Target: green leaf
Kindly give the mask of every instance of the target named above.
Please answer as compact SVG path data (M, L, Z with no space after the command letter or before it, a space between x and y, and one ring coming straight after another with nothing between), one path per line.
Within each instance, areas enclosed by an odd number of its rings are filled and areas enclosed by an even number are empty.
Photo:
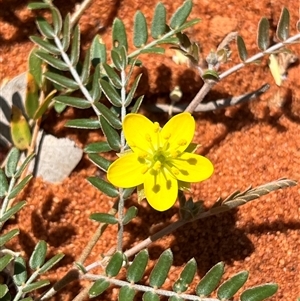
M36 56L36 53L38 50L36 47L32 49L29 55L28 64L28 72L33 76L35 81L41 89L42 83L42 79L43 73L42 66L43 62L40 58Z
M102 43L102 40L100 36L98 35L96 35L93 40L91 46L91 61L93 66L95 67L99 64L102 64L106 62L106 47L104 43Z
M135 293L136 293L135 289L127 285L122 287L121 286L119 293L118 301L130 301L134 300Z
M154 39L157 39L161 37L166 31L166 10L165 6L161 3L159 2L156 6L155 8L154 15L152 22L151 29L151 34Z
M149 258L149 255L147 249L140 251L135 257L132 263L127 269L127 274L126 278L128 282L136 283L140 281L142 278L145 272Z
M176 29L183 25L184 24L192 9L192 1L190 0L186 0L181 7L178 8L171 18L170 22L170 26L172 29Z
M92 286L89 291L89 296L90 298L94 298L98 296L104 292L110 285L110 283L106 280L104 279L100 279L96 281L95 282Z
M34 76L28 72L26 78L27 82L26 87L25 105L25 109L27 116L32 119L39 105L39 88L37 83L35 80Z
M149 282L150 286L158 288L162 286L164 283L168 275L168 273L172 264L173 260L173 255L170 249L167 249L162 253L152 271L149 277Z
M21 286L22 285L26 282L27 278L26 261L20 256L16 258L14 262L14 273L13 278L14 282L17 286Z
M60 59L56 58L51 55L48 54L43 51L37 51L36 54L38 57L50 65L59 70L66 71L69 69L68 65Z
M224 263L220 262L210 269L197 285L195 290L197 295L200 296L209 296L216 288L217 287L224 272Z
M38 16L36 20L37 26L41 34L45 37L49 39L53 39L55 35L55 33L53 28L48 22L46 19L40 16Z
M5 174L3 170L4 169L0 169L0 198L3 198L6 194L8 190L8 182Z
M99 102L94 103L94 104L101 114L112 127L116 129L120 129L122 128L122 124L117 115L106 107L106 106Z
M65 255L63 254L56 254L55 256L50 259L40 268L39 273L40 274L42 274L48 271L49 270L62 259Z
M98 102L100 100L102 93L99 82L101 76L100 73L100 65L97 65L97 66L93 75L92 89L90 90L90 94L94 102Z
M228 300L232 298L240 288L244 285L247 280L249 275L248 271L241 271L223 283L221 285L218 289L217 294L218 298L222 300Z
M100 85L102 89L102 90L107 98L113 105L117 107L121 107L122 105L121 98L119 94L114 87L105 80L104 79L100 79Z
M47 40L43 40L42 38L36 36L32 36L31 35L30 40L39 46L47 52L48 52L54 55L60 55L61 52L60 51L56 46L52 44Z
M141 96L136 100L134 105L132 109L131 108L131 113L136 113L138 112L143 100L144 96L143 94L142 96Z
M119 49L123 46L124 46L127 51L128 49L128 45L126 32L125 27L123 21L118 18L115 18L113 23L112 32L112 41L113 47Z
M188 288L190 284L193 280L197 269L197 264L194 258L192 258L185 266L179 277L176 281L173 286L173 291L177 292L175 293L180 293L185 292Z
M146 18L145 17L141 11L137 11L135 14L134 21L133 41L134 46L138 48L139 48L145 45L148 39L148 34Z
M45 98L43 101L40 105L38 109L35 114L33 119L36 120L40 118L46 112L49 107L50 103L51 103L54 96L57 91L56 90L52 90Z
M37 2L33 2L28 4L27 8L32 10L41 9L50 9L51 6L47 3Z
M14 206L10 208L10 209L6 211L0 219L0 223L4 223L25 206L26 202L27 201L21 201L19 202Z
M144 293L142 299L144 301L158 301L160 300L159 296L155 293L150 291L148 291Z
M247 50L245 44L245 43L242 37L238 35L237 38L237 44L239 56L240 58L243 62L246 61L246 60L248 56Z
M120 89L122 87L122 83L120 77L112 67L106 63L103 63L103 67L111 83L112 84L118 89Z
M30 175L28 175L12 189L11 193L8 195L8 199L11 199L16 197L25 187L32 178L33 176L29 174Z
M47 250L47 246L46 242L42 240L37 243L33 252L29 260L29 265L32 270L36 270L37 269L43 265L46 257Z
M102 170L106 172L107 172L109 165L110 167L111 162L103 157L98 155L99 154L89 154L88 156L91 161L98 167Z
M81 118L83 119L76 119L70 120L65 123L65 127L77 128L82 129L99 129L100 127L99 121L96 119L87 119Z
M270 297L276 293L278 289L278 285L273 283L268 283L270 284L265 284L250 288L246 290L241 294L240 299L242 301L260 301L265 300L265 299Z
M22 165L18 168L16 173L15 174L15 178L16 178L20 177L22 173L31 161L35 156L35 153L33 153L27 157L26 158L23 162Z
M1 284L0 285L0 295L1 301L10 301L11 299L9 293L9 291L7 285Z
M128 224L131 220L137 216L138 209L134 206L133 206L129 208L126 213L123 219L123 223L124 225Z
M284 7L282 10L279 22L277 27L276 34L277 38L281 41L284 41L289 38L289 34L290 18L290 14L287 8Z
M52 6L51 9L52 15L52 19L54 31L57 36L59 36L61 32L62 28L62 19L61 15L59 11L56 7Z
M121 59L118 51L117 51L113 49L111 51L111 57L114 65L116 69L120 71L124 67L122 67L123 65L121 61Z
M68 13L65 17L65 18L63 26L62 44L63 51L66 52L68 49L70 45L71 30L70 17L70 13Z
M74 30L72 41L71 50L70 59L72 66L76 66L78 62L80 53L80 30L78 25L77 24Z
M90 184L91 184L99 190L103 192L107 195L111 197L117 197L119 196L119 192L118 191L113 185L97 177L88 177L87 179Z
M9 254L6 254L0 258L0 272L4 270L7 266L14 258L15 257Z
M6 176L9 178L13 177L16 171L20 155L20 151L17 148L13 147L7 156L6 160L5 171Z
M143 49L139 52L142 54L152 53L155 54L163 54L165 53L165 49L161 47L153 47L149 48Z
M83 85L87 84L88 79L89 79L91 64L91 57L90 55L91 51L92 50L88 49L85 55L85 57L81 73L80 78Z
M91 103L85 99L76 97L69 96L65 96L61 95L62 96L56 96L54 99L54 100L69 106L74 107L81 109L87 109L91 107Z
M167 300L170 301L184 301L186 300L178 296L174 295L172 296Z
M125 47L123 45L119 50L120 59L121 61L120 60L121 64L121 70L125 70L128 64L128 60L127 51Z
M34 300L30 297L26 297L28 298L21 299L18 301L32 301Z
M50 281L48 280L41 280L27 285L21 290L25 293L26 293L30 292L34 290L36 290L42 287L46 286L50 284Z
M270 25L269 24L269 20L265 17L264 17L260 20L259 24L259 28L258 31L257 40L258 48L263 51L265 51L269 46L269 29Z
M72 90L76 90L80 87L79 86L75 81L71 79L61 75L53 72L48 71L44 73L44 74L46 78L55 83L66 88L68 88Z
M98 153L107 152L112 150L108 143L105 141L99 141L101 142L96 142L88 144L84 149L84 152L89 154L94 153Z
M113 150L118 151L120 150L120 137L118 133L106 120L103 116L100 116L100 122L101 128L103 132L107 139L107 141L110 146Z
M101 223L110 224L116 224L118 223L118 219L114 216L110 214L106 213L95 213L90 215L90 219L97 221Z
M129 93L128 94L126 98L124 106L126 107L130 105L131 103L137 88L141 77L142 75L143 74L139 74L135 79Z
M105 271L107 276L109 277L113 277L117 276L119 272L122 267L124 259L124 256L122 252L118 251L111 257L108 264L106 267Z

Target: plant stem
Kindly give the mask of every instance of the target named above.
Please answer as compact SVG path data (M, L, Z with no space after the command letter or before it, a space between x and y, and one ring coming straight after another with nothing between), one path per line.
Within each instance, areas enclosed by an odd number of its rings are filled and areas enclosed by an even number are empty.
M70 25L72 29L76 24L77 24L80 18L83 14L86 9L92 4L93 0L85 0L78 6L76 10L71 17Z

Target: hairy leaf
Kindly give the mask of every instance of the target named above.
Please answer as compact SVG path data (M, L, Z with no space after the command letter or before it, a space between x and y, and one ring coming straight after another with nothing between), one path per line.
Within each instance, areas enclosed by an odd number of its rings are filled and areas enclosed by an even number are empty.
M90 215L90 219L94 220L101 223L110 224L116 224L118 223L118 219L114 216L110 214L106 213L95 213Z
M92 286L89 291L89 297L92 298L96 297L103 293L110 285L109 281L108 281L104 279L102 279L95 281L95 282Z
M124 218L123 219L123 223L124 225L128 224L131 220L137 216L138 209L134 206L133 206L129 208L125 214Z
M290 18L290 14L287 8L284 7L282 10L279 22L277 27L276 34L277 38L281 41L285 41L289 36Z
M14 229L12 230L11 230L7 233L3 235L0 236L0 247L4 246L7 242L17 235L19 234L19 229Z
M149 255L147 249L139 252L135 257L132 263L127 269L127 275L126 277L127 281L135 283L139 282L142 278L145 272L149 258Z
M107 171L109 166L110 166L111 162L103 157L98 155L99 154L89 154L88 156L91 161L98 167L102 170L106 172Z
M16 178L20 177L22 173L34 157L35 155L35 153L33 153L27 157L26 158L21 165L17 170L17 172L15 174L15 178Z
M98 153L107 152L112 150L108 143L105 141L99 141L101 142L96 142L88 144L84 149L84 152L89 154L94 153Z
M85 85L88 81L90 73L91 63L91 52L90 48L89 48L86 53L80 77L82 84Z
M8 199L11 199L16 197L25 187L32 178L33 176L29 174L30 175L28 175L12 189L11 193L8 195Z
M246 290L242 293L240 297L241 301L261 301L266 299L270 297L276 293L278 289L278 285L277 284L269 283L270 284L265 284L250 288Z
M47 250L47 246L46 242L42 240L37 243L33 252L29 260L29 265L32 270L36 270L37 269L43 265L46 257Z
M80 53L80 30L78 25L77 24L74 30L72 41L71 50L70 59L72 66L76 66L78 62Z
M180 27L180 26L184 24L192 9L192 5L193 5L191 0L186 0L181 7L178 8L171 18L170 22L170 26L172 29L176 29Z
M135 79L129 93L128 94L126 98L126 100L124 106L126 107L130 105L131 103L137 88L141 77L142 75L143 74L139 74Z
M119 192L118 191L113 185L97 177L88 177L87 179L90 184L91 184L99 190L103 192L107 195L111 197L117 197L119 196Z
M47 40L43 40L42 38L36 36L32 36L31 35L30 40L39 46L47 52L48 52L54 55L59 55L61 53L59 49L54 45Z
M41 9L50 9L51 6L47 3L37 2L33 2L28 4L27 8L32 10Z
M48 22L46 19L40 16L38 16L36 20L37 26L39 30L43 36L49 39L53 39L55 35L54 29L53 28Z
M0 169L0 198L3 198L6 194L8 190L8 182L4 171L2 170L4 169Z
M106 106L99 102L94 103L94 104L99 111L100 113L112 127L116 129L120 129L122 128L122 124L118 117L115 113L108 109Z
M63 51L67 51L70 45L71 31L70 17L70 13L68 13L65 18L63 26L62 44Z
M39 281L25 285L27 286L23 288L23 292L26 293L33 291L48 285L50 284L50 281L48 280L41 280Z
M14 258L11 254L4 254L6 255L1 254L2 257L0 259L0 271L1 273Z
M36 54L38 57L50 65L59 70L63 71L67 71L69 68L67 64L60 59L58 58L53 57L53 56L48 54L43 51L37 51Z
M96 35L93 40L91 46L91 61L93 66L95 67L99 64L101 63L102 64L106 62L106 47L104 43L102 43L102 40L100 36L98 35Z
M35 120L39 119L45 113L49 107L49 106L52 101L54 96L57 91L56 90L52 90L45 98L41 104L40 105L35 114L33 118Z
M200 296L209 296L216 288L217 287L224 272L224 263L220 262L210 269L197 285L195 290L197 295Z
M176 281L173 286L173 290L177 293L181 293L186 291L193 280L196 272L197 270L197 264L194 258L192 258L185 266L179 277Z
M135 293L135 289L134 288L129 286L130 285L126 285L126 286L121 287L119 293L118 301L130 301L134 300Z
M134 105L132 109L131 108L131 113L136 113L138 112L143 100L144 96L143 95L141 96L136 100Z
M162 253L150 274L149 278L149 282L150 286L157 288L161 287L164 283L167 277L173 261L173 255L170 249L167 249Z
M223 283L221 285L218 289L217 294L218 298L222 300L228 300L232 298L240 288L244 285L247 280L249 275L248 271L241 271Z
M128 45L126 32L124 24L119 18L115 18L113 23L112 32L112 36L113 42L112 40L113 47L119 49L123 46L124 46L127 51L128 49Z
M245 43L242 37L238 35L237 38L237 44L239 56L240 58L243 62L247 60L248 54L245 44Z
M6 211L0 219L0 222L3 223L7 221L9 219L15 214L19 211L25 206L26 202L25 201L21 201L19 202L14 206Z
M154 39L157 39L161 37L166 31L166 9L164 5L160 2L155 7L154 15L151 27L151 34Z
M57 254L50 259L40 268L39 273L40 274L42 274L48 271L49 270L62 259L65 255L61 253L59 254Z
M74 80L61 75L50 71L48 71L43 75L51 81L63 87L68 88L72 90L74 90L78 89L79 86L75 80L74 82Z
M160 300L159 296L155 293L151 291L148 291L144 293L142 299L144 301L158 301Z
M74 107L81 109L87 109L91 107L91 103L85 99L76 97L59 95L61 96L55 96L54 100L69 106Z
M17 286L21 286L22 284L26 282L27 278L26 262L25 261L21 256L17 257L16 256L14 263L14 273L13 278L14 282Z
M95 71L93 75L92 89L90 90L90 94L94 102L96 102L100 100L102 92L101 94L101 91L99 81L101 76L100 73L100 64L98 64L95 69Z
M65 123L65 127L77 128L84 129L98 129L100 128L100 124L98 120L97 119L93 119L83 118L81 119L76 119L70 120Z
M38 48L36 47L34 47L31 51L29 55L28 62L28 72L33 76L35 81L41 89L42 84L42 80L43 72L42 67L43 61L37 56L36 55L37 50L38 52Z
M105 270L107 276L109 277L113 277L117 276L119 272L122 267L124 259L124 256L122 252L117 251L111 258Z
M59 11L56 7L52 6L51 9L52 15L52 19L54 31L57 36L59 36L61 32L62 28L62 19L61 15Z
M118 89L120 89L122 87L122 83L120 77L112 67L106 63L103 63L103 67L111 83Z
M142 12L141 11L137 11L134 18L134 23L133 42L135 47L139 48L145 45L148 39L148 33L146 19Z
M17 169L17 165L20 157L20 152L17 148L13 147L8 154L6 160L5 169L5 173L8 178L9 178L13 177Z
M117 107L121 107L122 105L121 98L117 90L105 80L104 79L100 79L100 85L102 89L102 90L107 98L113 105Z
M34 77L31 73L27 73L27 81L26 90L25 107L26 113L29 118L33 118L34 115L39 105L39 90L37 82L36 82Z
M265 51L269 46L269 27L270 27L268 19L265 17L260 20L259 25L257 37L257 43L260 50Z
M110 146L113 150L118 151L120 150L120 137L118 133L106 120L103 116L99 116L101 117L99 118L101 127L102 130L107 139L107 141Z

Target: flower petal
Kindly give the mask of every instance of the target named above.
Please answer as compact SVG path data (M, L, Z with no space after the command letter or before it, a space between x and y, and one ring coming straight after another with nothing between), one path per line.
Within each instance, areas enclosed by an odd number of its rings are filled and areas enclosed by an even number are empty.
M147 173L144 180L144 189L146 198L149 203L154 209L159 211L163 211L167 210L174 205L178 194L178 183L176 179L165 169L158 171L151 170Z
M131 113L126 115L123 121L123 128L124 134L128 144L133 151L135 151L136 147L145 151L149 151L151 148L152 150L150 141L156 145L157 143L158 135L155 131L155 129L158 133L158 127L146 117L140 114L135 114Z
M195 130L195 121L193 117L192 117L190 113L185 112L174 116L168 121L162 129L160 134L161 138L169 137L168 141L170 145L169 144L169 149L176 149L182 152L188 147L193 138ZM184 144L181 142L185 142Z
M200 155L185 152L177 159L172 160L172 164L177 168L179 172L176 176L178 180L186 182L199 182L208 179L212 174L214 170L213 165L209 159Z
M122 156L112 163L109 167L107 173L107 178L113 185L124 188L128 188L136 186L143 183L146 165L141 163L138 159L137 155L134 153L129 153Z

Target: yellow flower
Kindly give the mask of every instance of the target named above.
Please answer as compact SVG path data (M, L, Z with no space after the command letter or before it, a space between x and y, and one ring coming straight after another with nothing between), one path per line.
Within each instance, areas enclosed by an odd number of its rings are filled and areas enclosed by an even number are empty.
M139 114L129 114L124 118L123 125L124 134L128 144L133 152L127 152L110 165L107 175L108 180L117 187L128 188L143 185L145 197L153 208L159 211L165 211L174 205L178 194L178 189L187 186L187 183L203 181L211 176L213 172L213 165L208 159L202 156L189 152L188 147L193 139L195 128L195 119L188 113L181 113L171 118L162 129L157 122L152 122L144 116Z

